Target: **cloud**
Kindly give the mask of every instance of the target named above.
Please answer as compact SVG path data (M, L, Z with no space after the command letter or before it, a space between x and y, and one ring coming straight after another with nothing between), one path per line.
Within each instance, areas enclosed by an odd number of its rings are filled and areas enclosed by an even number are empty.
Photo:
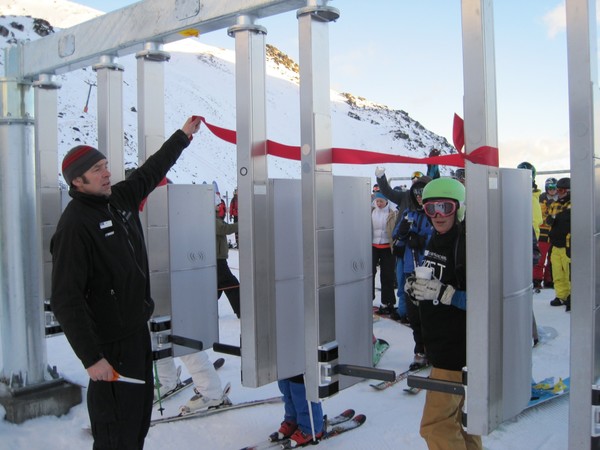
M560 33L564 32L566 29L566 10L565 5L566 4L562 3L544 15L542 19L547 29L548 37L553 38Z
M500 141L499 145L500 159L500 166L515 168L520 162L527 161L534 165L538 172L550 172L558 170L566 170L570 168L569 141L568 137L562 137L560 138L547 138L534 140L526 139Z

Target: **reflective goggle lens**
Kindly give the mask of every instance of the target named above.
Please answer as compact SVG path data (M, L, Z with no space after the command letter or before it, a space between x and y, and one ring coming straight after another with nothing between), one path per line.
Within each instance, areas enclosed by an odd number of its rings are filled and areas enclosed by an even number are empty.
M546 187L546 189L551 190L556 190L557 188L558 187L554 184L548 184Z
M431 201L424 204L423 206L425 214L430 217L434 217L439 214L442 217L446 217L452 215L456 210L456 203L452 201Z
M421 178L423 175L423 173L419 171L415 171L417 172L413 172L411 179L417 178Z

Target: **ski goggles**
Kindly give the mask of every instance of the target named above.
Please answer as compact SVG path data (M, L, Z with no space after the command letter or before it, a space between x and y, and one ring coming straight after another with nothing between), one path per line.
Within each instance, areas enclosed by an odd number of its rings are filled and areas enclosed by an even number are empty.
M455 201L447 200L435 200L433 201L429 201L423 204L423 209L426 215L433 218L437 215L444 217L450 216L456 212L457 205Z
M414 171L411 177L411 180L417 179L422 177L424 176L422 172L418 171L415 172Z
M547 186L546 184L546 189L549 190L556 190L557 188L558 187L554 184L548 184Z

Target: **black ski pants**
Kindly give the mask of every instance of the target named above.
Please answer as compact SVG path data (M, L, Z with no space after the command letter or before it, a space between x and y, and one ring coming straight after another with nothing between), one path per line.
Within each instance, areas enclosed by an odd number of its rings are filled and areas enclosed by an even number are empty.
M226 259L217 259L217 277L218 299L224 291L234 312L239 319L240 317L240 300L239 281L235 275L231 272Z
M147 326L143 326L139 331L118 341L107 344L101 346L103 355L118 373L124 376L145 380L145 384L136 384L125 382L114 382L94 381L90 380L88 388L87 399L88 409L94 441L93 450L126 450L143 449L144 441L149 429L152 411L153 393L152 355L149 331Z

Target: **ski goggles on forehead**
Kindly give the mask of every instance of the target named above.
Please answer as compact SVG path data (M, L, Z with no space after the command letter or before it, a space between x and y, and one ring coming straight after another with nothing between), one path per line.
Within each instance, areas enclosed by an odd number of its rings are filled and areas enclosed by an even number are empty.
M429 201L423 204L423 208L426 215L433 218L437 215L444 217L450 216L456 212L456 202L449 200L441 200L437 201Z
M411 177L411 179L420 178L424 176L422 172L418 171L415 172L414 171Z

